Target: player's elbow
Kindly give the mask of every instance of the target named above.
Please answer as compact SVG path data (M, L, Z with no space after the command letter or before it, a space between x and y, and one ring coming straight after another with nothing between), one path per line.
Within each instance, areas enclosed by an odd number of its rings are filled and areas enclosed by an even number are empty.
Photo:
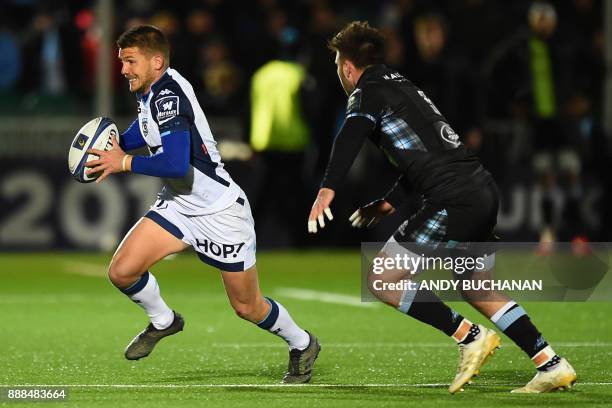
M189 163L186 161L179 161L181 162L176 161L178 162L173 162L169 163L168 168L168 177L173 178L182 178L186 176L188 172L189 167Z

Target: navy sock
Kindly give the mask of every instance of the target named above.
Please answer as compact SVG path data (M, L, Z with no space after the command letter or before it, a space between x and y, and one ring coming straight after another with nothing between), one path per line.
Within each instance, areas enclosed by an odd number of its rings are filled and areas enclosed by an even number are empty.
M453 336L464 319L460 314L452 310L446 305L432 292L428 290L413 290L415 291L406 290L403 295L398 309L402 312L420 321L430 325L440 330L449 336Z

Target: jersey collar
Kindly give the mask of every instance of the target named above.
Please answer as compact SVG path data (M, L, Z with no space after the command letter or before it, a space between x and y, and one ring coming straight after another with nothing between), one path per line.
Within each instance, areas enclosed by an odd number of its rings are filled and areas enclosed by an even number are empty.
M373 65L366 68L357 82L356 87L358 87L368 80L373 78L379 75L389 69L383 64L376 64L378 65Z

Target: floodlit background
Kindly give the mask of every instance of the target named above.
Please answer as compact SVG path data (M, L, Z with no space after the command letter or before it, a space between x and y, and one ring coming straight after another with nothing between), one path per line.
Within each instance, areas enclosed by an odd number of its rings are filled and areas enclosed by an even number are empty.
M115 176L99 186L83 186L71 180L65 161L70 141L80 126L96 115L111 116L123 130L136 115L136 103L120 73L114 41L122 31L138 23L152 23L166 32L172 44L171 65L192 82L231 174L247 193L255 214L259 248L303 248L315 246L354 246L362 240L385 240L405 216L418 207L418 196L399 214L372 231L353 231L346 220L356 207L380 197L397 177L378 151L365 147L332 206L337 218L323 234L313 238L306 233L306 217L319 184L334 136L342 122L346 99L337 80L332 54L326 49L326 41L347 22L361 18L384 30L388 39L387 61L428 94L495 177L504 197L498 221L499 236L507 240L537 241L547 225L557 240L569 241L577 237L597 241L609 241L611 226L609 214L610 202L610 95L606 90L606 55L612 55L605 40L609 9L597 0L560 1L532 6L532 1L455 0L451 1L246 1L212 0L170 2L158 1L60 1L4 0L0 21L0 250L80 248L109 250L154 200L159 184L153 177ZM544 207L552 217L546 222Z
M382 196L397 178L379 151L365 145L332 206L335 220L316 236L307 235L306 218L321 179L334 136L342 123L345 100L326 41L346 23L361 18L384 30L388 39L387 62L424 90L498 181L503 198L497 232L505 241L538 241L541 237L563 241L610 241L610 154L612 122L612 90L605 65L612 59L612 1L568 0L536 4L522 0L418 0L376 1L184 0L60 1L4 0L0 2L0 332L0 387L32 384L68 387L70 399L64 406L246 406L250 407L329 406L508 406L533 405L533 398L507 394L533 377L532 363L508 340L466 392L450 397L445 389L455 373L456 346L437 331L375 302L361 302L359 242L385 240L404 218L421 205L417 196L373 230L352 230L347 219L357 207ZM122 358L125 345L147 324L145 314L107 281L106 268L118 241L154 201L160 180L140 175L114 175L99 185L78 184L67 171L68 146L79 128L95 116L110 116L124 130L136 116L136 103L120 73L114 41L123 30L140 23L153 23L168 35L172 44L171 65L192 82L230 173L247 193L256 219L261 292L282 302L300 325L316 334L323 346L310 387L280 387L278 383L286 369L287 351L284 342L236 317L228 303L217 271L187 253L152 267L167 303L185 316L186 331L163 341L149 358L133 363ZM539 405L608 406L612 391L611 302L537 302L522 304L556 351L572 361L580 381L570 393L537 396ZM536 250L515 253L506 267L546 262ZM451 306L475 322L486 323L472 308L460 303Z

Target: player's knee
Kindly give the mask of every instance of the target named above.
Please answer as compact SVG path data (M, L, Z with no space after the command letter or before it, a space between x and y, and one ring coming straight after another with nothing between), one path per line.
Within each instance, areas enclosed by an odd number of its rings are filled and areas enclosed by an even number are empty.
M109 278L115 285L119 287L123 287L132 283L140 274L136 267L127 259L123 256L117 254L112 260L109 266L108 273Z

